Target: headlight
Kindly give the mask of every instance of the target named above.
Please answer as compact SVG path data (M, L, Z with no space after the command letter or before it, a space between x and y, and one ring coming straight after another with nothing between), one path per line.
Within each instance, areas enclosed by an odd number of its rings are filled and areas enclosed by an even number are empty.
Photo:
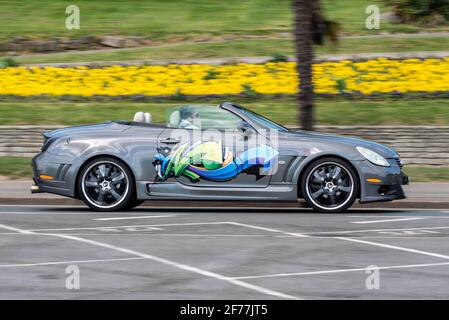
M381 166L387 167L391 166L390 165L387 160L377 153L368 149L361 147L357 146L356 148L366 159L374 164Z

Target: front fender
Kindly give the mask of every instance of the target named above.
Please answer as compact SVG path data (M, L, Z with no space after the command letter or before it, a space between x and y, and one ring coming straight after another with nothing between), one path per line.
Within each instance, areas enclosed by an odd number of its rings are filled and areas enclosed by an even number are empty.
M352 165L355 169L358 175L358 177L361 188L364 188L362 181L360 179L361 176L363 176L359 168L355 164L354 166L354 161L360 161L358 160L353 160L349 159L342 154L338 152L332 153L325 152L321 152L307 156L297 157L293 163L287 175L288 182L290 182L299 186L300 180L302 178L302 174L306 167L317 159L327 157L336 157L346 161ZM361 190L363 195L364 190Z

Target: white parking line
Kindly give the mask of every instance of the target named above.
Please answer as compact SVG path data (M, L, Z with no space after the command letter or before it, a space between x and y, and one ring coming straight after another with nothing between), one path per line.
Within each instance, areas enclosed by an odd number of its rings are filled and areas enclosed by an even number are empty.
M146 258L138 257L131 257L129 258L124 258L106 259L84 260L62 261L47 262L37 263L12 264L0 264L0 268L22 267L44 266L50 265L81 264L89 263L108 262L126 261L139 260L143 260Z
M97 241L79 237L62 234L50 233L43 234L17 228L1 224L0 223L0 228L25 234L40 235L45 235L85 243L96 246L144 258L164 264L180 269L218 280L224 281L235 285L261 293L285 299L300 299L300 298L262 287L244 282L240 280L227 277L217 273L205 270L170 260L152 255L143 253L133 250Z
M391 249L396 250L414 253L424 255L440 258L444 259L449 260L449 256L436 253L429 252L415 249L408 248L397 246L391 245L375 242L357 239L344 237L334 237L334 239L337 239L347 241L375 246Z
M235 237L244 237L249 238L253 237L266 238L279 238L292 237L290 236L277 235L261 234L221 234L199 233L194 234L182 233L144 233L137 231L132 233L128 233L126 237L144 235L147 237L193 237L191 238L200 237L226 237L230 238ZM85 236L97 236L104 237L106 233L81 233L76 232L74 233L70 233L70 235ZM1 233L0 232L0 236L17 236L22 235L15 232ZM116 236L123 237L123 233L109 233L108 236ZM36 233L36 235L40 235L42 233Z
M398 231L419 230L432 230L445 229L449 229L449 226L443 226L441 227L425 227L403 228L393 228L377 229L373 229L351 230L345 230L337 231L339 230L332 231L312 232L307 234L317 235L324 234L348 234L355 233L376 232L385 232Z
M299 233L294 233L286 232L281 230L264 227L247 224L235 222L226 222L227 224L239 226L260 230L271 232L280 233L291 236L296 237L304 237L302 238L310 237L310 236L305 234Z
M353 242L371 245L385 248L408 252L415 253L423 255L431 256L444 259L449 260L449 256L420 250L391 245L368 241L344 237L332 237L330 238ZM280 233L286 235L291 235L291 236L304 238L305 237L312 237L306 234L286 232L281 230L262 227L251 225L244 224L233 222L228 222L229 224L245 226L252 228L254 228L272 232Z
M355 221L350 223L358 224L362 224L379 223L390 222L409 221L418 220L422 220L425 218L416 217L410 218L391 219L379 220L361 221Z
M105 221L124 220L144 219L155 218L162 218L173 217L183 215L187 215L185 214L170 214L168 215L164 215L138 216L117 217L107 218L96 218L91 220L100 221Z
M36 232L59 231L66 231L87 230L97 230L110 229L127 228L142 227L154 228L172 226L184 226L207 225L216 225L225 224L228 222L199 222L197 223L179 223L163 224L141 225L109 226L87 227L62 228L39 229L31 229L28 231Z
M338 269L331 270L315 271L308 272L288 273L271 274L255 276L246 276L234 277L234 279L240 279L238 280L249 279L269 278L284 277L297 276L326 274L343 273L351 272L366 271L367 267L362 268ZM378 267L379 270L398 269L413 268L420 268L425 267L442 266L449 265L449 262L444 262L440 263L417 264L405 265L400 265L390 266Z
M347 215L344 217L351 218L402 218L409 217L428 218L437 218L448 219L449 217L449 216L437 215L412 215L414 216L408 215L391 215L385 214L387 215Z

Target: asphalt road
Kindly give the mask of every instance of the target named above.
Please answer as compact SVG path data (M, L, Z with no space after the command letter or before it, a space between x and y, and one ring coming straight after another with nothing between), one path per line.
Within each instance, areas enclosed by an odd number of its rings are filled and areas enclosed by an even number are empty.
M0 206L0 299L409 299L447 299L449 295L449 211L437 210L352 210L345 214L315 214L307 209L290 208L278 209L247 208L231 209L204 208L186 209L141 208L129 212L112 214L94 213L81 207L26 206Z

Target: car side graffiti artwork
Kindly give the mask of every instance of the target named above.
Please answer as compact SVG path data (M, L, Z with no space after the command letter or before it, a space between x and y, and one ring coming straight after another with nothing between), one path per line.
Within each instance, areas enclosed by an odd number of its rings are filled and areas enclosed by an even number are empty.
M265 175L270 174L270 171L277 162L278 151L266 145L260 145L256 147L252 147L236 156L229 148L223 148L221 142L210 141L206 142L199 141L190 146L186 143L181 145L167 155L161 153L155 154L155 159L153 163L157 172L159 181L163 181L171 176L175 177L184 176L195 182L202 178L214 181L224 181L232 179L241 173L248 169L256 166L260 167L260 174Z

